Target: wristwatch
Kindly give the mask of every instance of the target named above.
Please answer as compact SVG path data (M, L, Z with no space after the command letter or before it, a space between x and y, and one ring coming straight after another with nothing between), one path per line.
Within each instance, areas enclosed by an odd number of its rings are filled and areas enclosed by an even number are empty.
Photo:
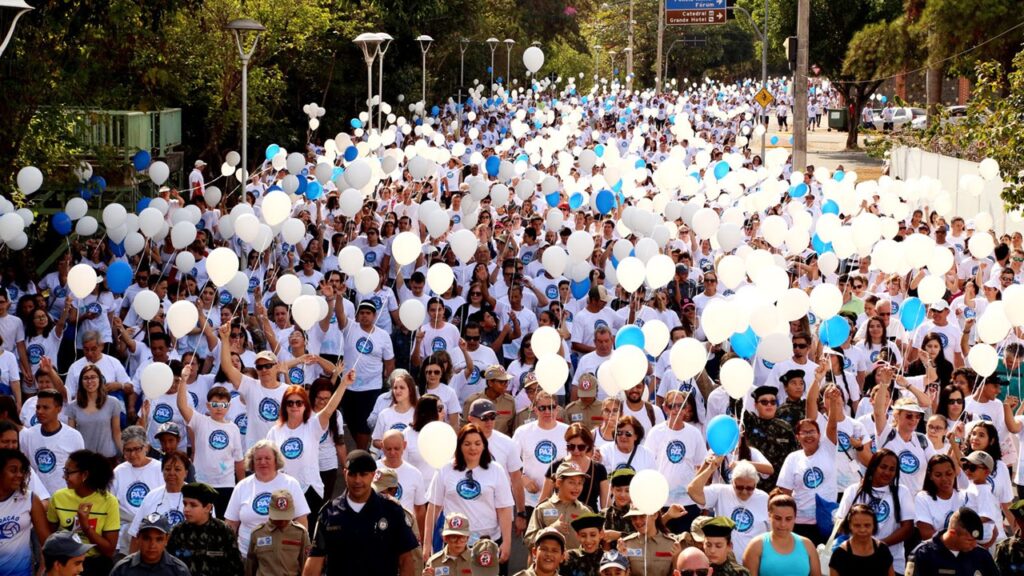
M515 514L519 518L527 519L528 515L525 510L524 511L520 511Z

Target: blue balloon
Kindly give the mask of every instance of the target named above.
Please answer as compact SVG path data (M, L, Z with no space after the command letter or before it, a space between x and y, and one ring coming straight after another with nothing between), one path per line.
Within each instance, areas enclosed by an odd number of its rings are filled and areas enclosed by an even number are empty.
M598 192L595 200L596 208L602 215L606 215L614 208L615 202L614 194L608 190L602 190Z
M590 281L589 276L580 282L572 281L570 285L571 294L577 299L581 299L588 294L590 287Z
M145 150L140 150L133 156L133 166L138 171L142 171L149 167L152 159L150 153Z
M639 169L643 169L646 168L646 162L642 159L638 159L635 163L635 168Z
M584 199L582 194L578 192L572 194L569 198L569 205L570 209L574 210L578 210L583 204Z
M594 149L594 151L597 157L603 157L604 151L605 153L605 148L603 144L597 144Z
M136 214L141 213L144 209L148 207L152 199L148 197L143 197L138 200L136 207Z
M67 236L72 231L72 222L69 216L65 212L61 211L52 216L51 223L56 232L63 236Z
M888 99L888 97L884 95L883 94L880 98L880 99L883 104L887 103Z
M266 160L270 161L281 151L281 147L276 144L271 144L266 147L265 154Z
M341 167L336 166L332 170L331 180L334 180L344 173L344 169Z
M323 192L323 188L319 181L313 181L308 183L306 187L305 194L306 197L311 200L317 200L322 196Z
M822 214L832 214L839 215L839 207L837 203L833 200L829 200L824 203L822 210Z
M488 66L486 70L488 74L493 73L493 67L489 66Z
M546 201L550 207L557 207L561 200L561 196L559 192L555 191L550 193L545 196Z
M115 243L107 238L107 243L110 249L114 256L119 258L125 255L124 243Z
M100 192L104 191L107 187L107 183L104 177L97 175L93 175L89 180L89 184L95 189Z
M434 105L431 109L431 115L435 117L439 115L440 110L438 106Z
M309 181L304 177L298 177L298 187L296 191L296 195L304 195L309 184Z
M631 345L643 349L645 342L645 337L640 327L632 324L622 327L616 334L615 343L615 349L628 345Z
M804 196L808 193L808 187L806 183L802 182L790 188L790 196L793 198L800 198Z
M714 168L714 174L716 179L720 180L726 177L726 176L731 170L731 168L727 162L723 161L719 161Z
M489 176L494 177L498 175L500 167L500 158L495 155L491 155L486 159L485 164L486 171Z
M779 140L778 136L772 136L770 140L770 143L773 145L777 145Z
M833 175L833 177L835 181L840 182L845 178L845 172L842 170L837 170Z
M821 323L819 329L819 337L824 344L830 347L838 347L844 344L850 336L850 327L849 322L842 316L836 315Z
M344 157L345 161L350 162L354 161L358 156L358 149L354 146L350 146L345 149L344 153Z
M620 192L623 185L623 183L622 179L619 179L614 185L613 183L612 190L615 192Z
M732 452L738 444L740 433L739 427L736 421L732 417L722 414L711 419L706 428L707 443L715 455L724 456Z
M355 129L357 129L362 128L363 124L361 120L357 118L354 118L350 120L350 126Z
M828 252L832 252L833 250L832 244L829 242L824 242L816 233L812 237L812 247L816 253L820 255Z
M919 298L913 297L904 300L899 313L902 326L907 330L914 330L924 321L927 312L927 308Z
M116 261L107 268L106 279L107 285L111 292L118 294L123 294L132 282L133 273L131 267L127 262L121 261Z
M733 333L730 339L731 350L744 359L749 359L753 357L756 352L759 342L759 338L754 332L752 328L748 327L746 331Z

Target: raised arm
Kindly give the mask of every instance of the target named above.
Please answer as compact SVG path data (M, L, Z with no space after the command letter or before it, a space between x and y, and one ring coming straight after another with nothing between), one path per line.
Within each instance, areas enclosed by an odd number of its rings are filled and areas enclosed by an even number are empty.
M226 323L219 328L221 343L221 368L228 380L236 390L240 387L242 374L238 369L234 367L231 361L230 345L229 340L230 337L231 323Z
M355 372L354 369L347 372L338 384L327 404L317 415L322 429L327 429L331 418L337 409L346 390L355 380ZM341 374L344 370L344 361L341 361L336 368L336 374Z
M191 362L183 366L181 374L176 397L177 405L184 421L187 424L192 421L194 413L188 394L188 388L187 383L190 377L192 368Z
M687 487L687 492L691 499L699 506L703 507L706 503L704 489L713 474L719 467L724 459L720 456L709 456L701 465L698 470L697 474Z

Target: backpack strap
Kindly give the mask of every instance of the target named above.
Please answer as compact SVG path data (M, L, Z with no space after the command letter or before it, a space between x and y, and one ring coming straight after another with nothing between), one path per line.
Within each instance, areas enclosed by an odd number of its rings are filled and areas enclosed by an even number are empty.
M654 409L649 402L645 401L644 404L647 416L650 422L652 427L657 424L655 417Z
M880 448L885 448L887 445L889 443L895 439L898 431L894 428L892 428Z

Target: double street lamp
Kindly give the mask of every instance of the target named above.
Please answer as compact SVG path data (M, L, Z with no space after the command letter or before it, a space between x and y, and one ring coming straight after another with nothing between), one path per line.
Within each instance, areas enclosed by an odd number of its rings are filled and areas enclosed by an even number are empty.
M242 63L242 148L241 152L242 174L241 181L243 185L248 180L247 149L247 69L249 61L254 53L260 36L266 29L262 24L250 19L236 19L227 23L225 28L233 33ZM243 37L247 35L251 35L252 42L247 51L243 44Z
M373 105L372 82L372 65L379 51L380 44L384 41L378 33L362 33L352 41L361 48L367 68L367 89L368 93L367 102L368 109L367 114L368 131L373 129L373 120L372 109Z

